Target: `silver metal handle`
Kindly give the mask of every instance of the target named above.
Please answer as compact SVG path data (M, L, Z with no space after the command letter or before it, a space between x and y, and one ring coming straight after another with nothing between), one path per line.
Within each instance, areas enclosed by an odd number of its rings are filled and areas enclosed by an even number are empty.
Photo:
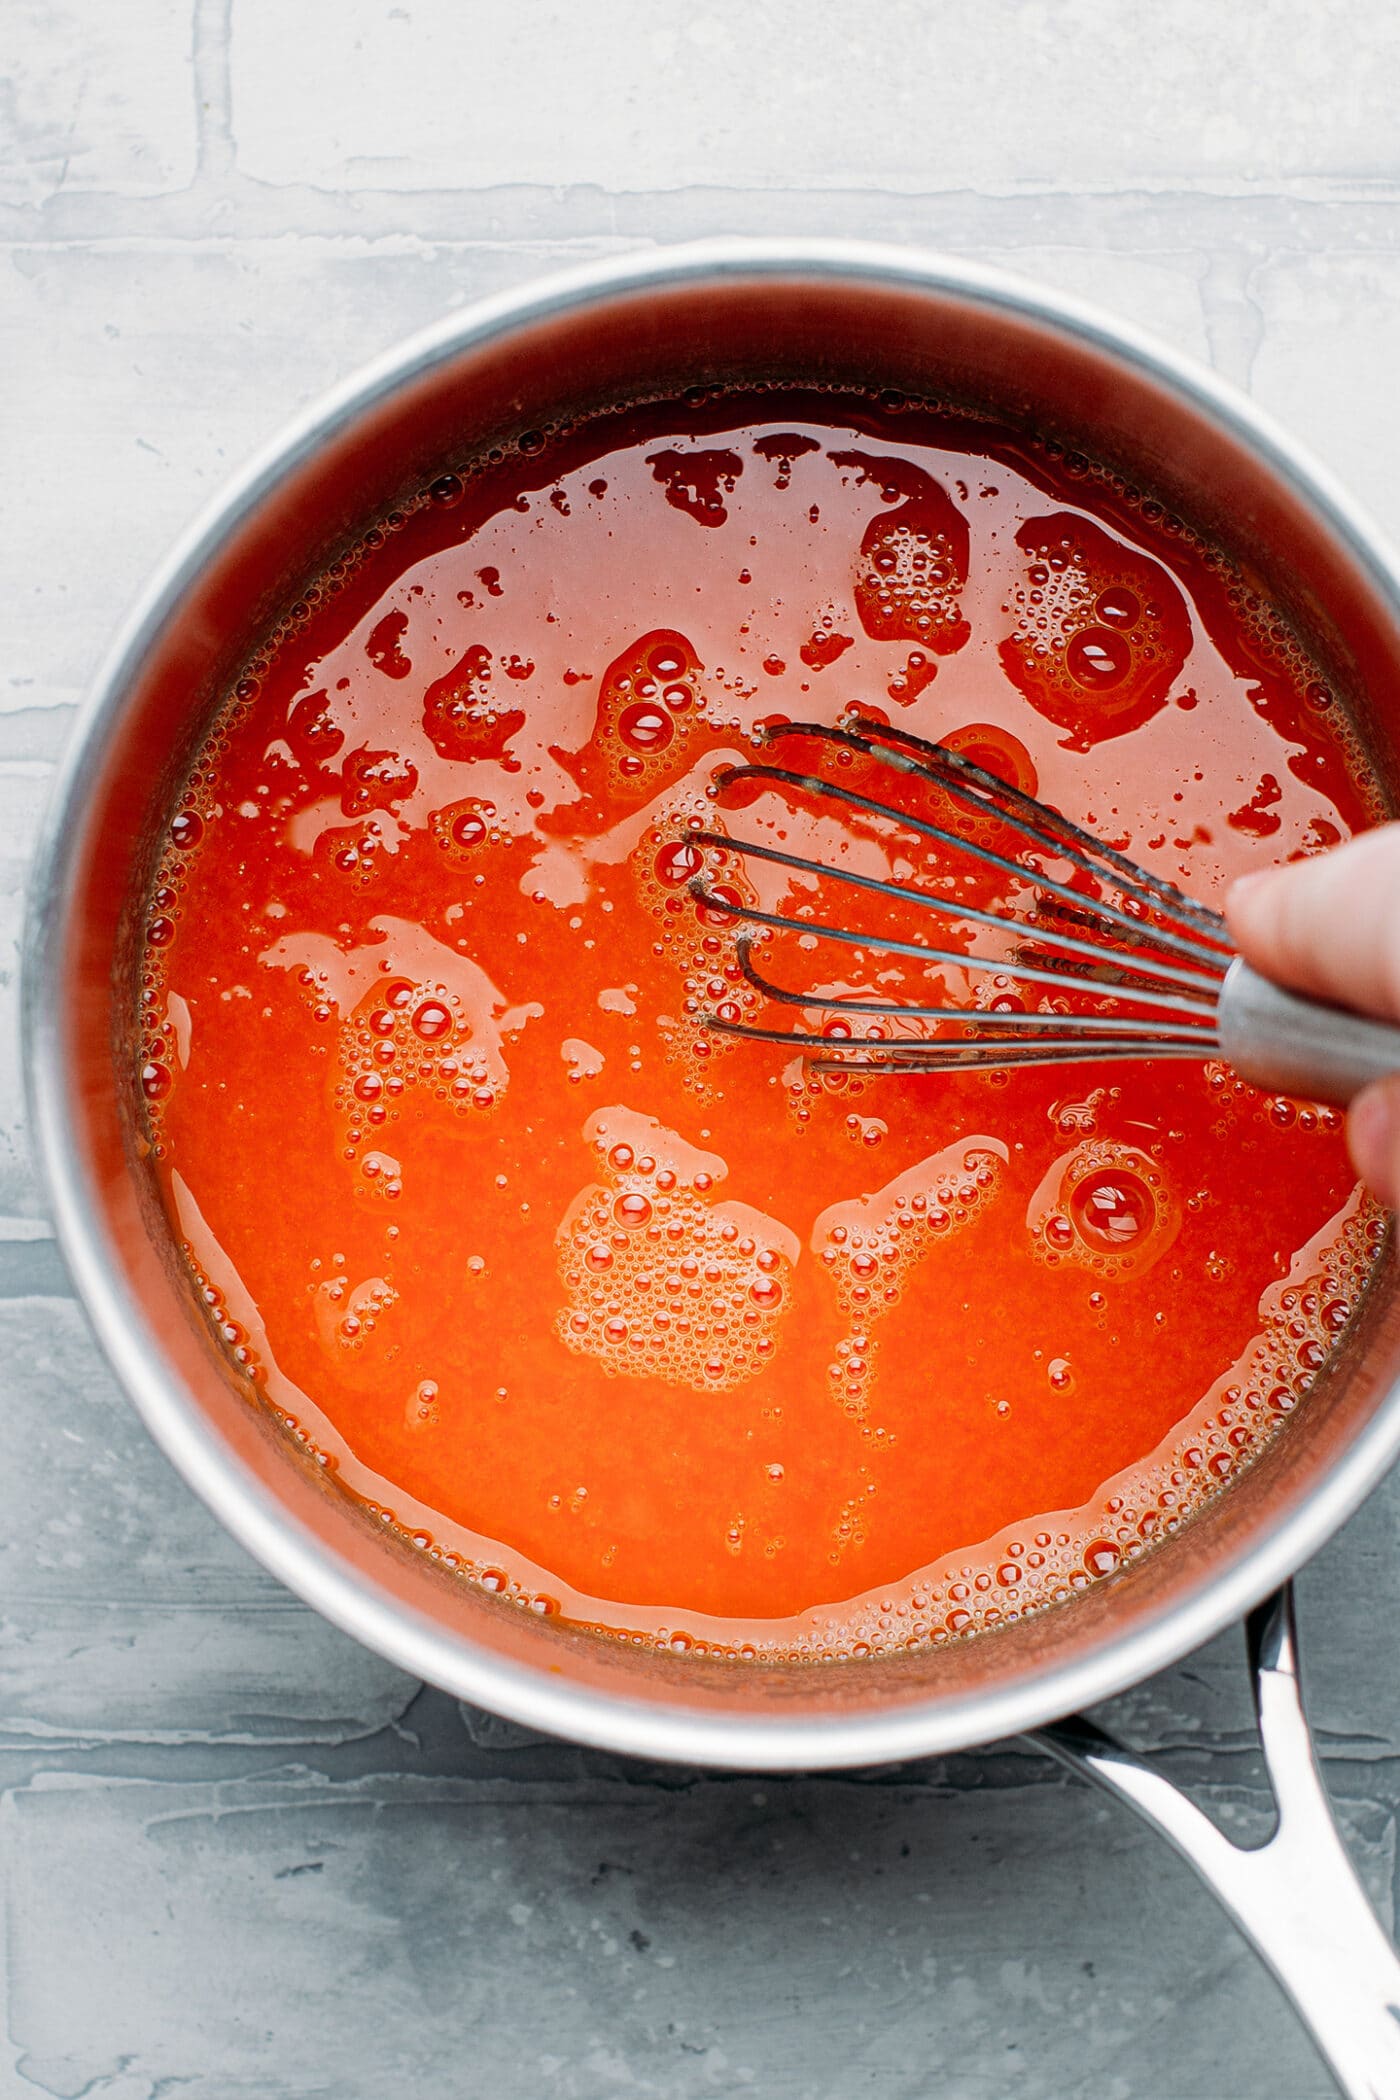
M1346 1105L1366 1084L1400 1070L1400 1027L1302 996L1274 984L1237 957L1230 965L1219 993L1217 1024L1221 1053L1242 1077L1261 1088Z
M1165 1837L1194 1869L1274 1973L1348 2100L1400 2100L1400 1957L1379 1922L1349 1857L1327 1798L1299 1691L1292 1589L1287 1585L1251 1614L1247 1628L1260 1740L1277 1807L1276 1828L1266 1844L1241 1849L1152 1765L1080 1716L1041 1731L1031 1739L1064 1764L1126 1803Z

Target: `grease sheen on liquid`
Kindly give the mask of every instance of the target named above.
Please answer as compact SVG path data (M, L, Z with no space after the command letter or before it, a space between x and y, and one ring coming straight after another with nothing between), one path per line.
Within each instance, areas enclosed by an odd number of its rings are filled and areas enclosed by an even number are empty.
M147 912L139 1067L158 1179L211 1317L251 1387L374 1518L519 1604L666 1646L808 1658L946 1640L1067 1597L1175 1529L1261 1450L1304 1394L1362 1289L1383 1225L1354 1187L1334 1111L1261 1096L1219 1066L1124 1064L936 1078L816 1076L800 1058L708 1034L703 1011L757 1012L734 961L734 922L693 899L687 820L837 851L832 825L770 796L732 809L706 792L720 766L755 756L755 726L873 709L1045 797L1209 902L1245 867L1324 847L1382 813L1337 705L1282 623L1210 548L1108 473L970 418L821 394L766 394L622 411L446 474L369 532L305 594L230 695L173 816ZM817 1029L828 998L879 981L888 957L809 955ZM768 909L816 909L810 884L736 861L722 882ZM856 845L876 872L941 879L907 836L867 826ZM1010 983L900 968L900 991L1008 1001Z

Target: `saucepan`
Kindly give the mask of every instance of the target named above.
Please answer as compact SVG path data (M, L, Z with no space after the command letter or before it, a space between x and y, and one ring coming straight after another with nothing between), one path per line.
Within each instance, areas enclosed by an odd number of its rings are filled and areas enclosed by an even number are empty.
M1286 1987L1347 2094L1400 2096L1400 1966L1362 1892L1329 1812L1299 1700L1288 1578L1359 1504L1400 1450L1400 1287L1388 1245L1349 1331L1264 1455L1180 1531L1065 1604L931 1652L787 1669L639 1650L527 1614L455 1578L374 1526L292 1443L216 1349L149 1176L132 1081L141 904L170 802L215 707L254 642L363 524L452 461L558 416L717 381L798 380L979 403L1125 471L1223 547L1291 621L1350 708L1387 793L1395 793L1400 746L1400 571L1370 523L1292 441L1210 374L1078 303L987 269L881 246L794 241L705 243L578 270L468 308L392 352L305 414L230 487L175 551L146 594L98 679L61 771L37 863L24 970L31 1118L61 1246L101 1347L163 1450L233 1534L303 1599L408 1672L534 1728L614 1751L708 1766L805 1771L947 1754L1025 1730L1156 1824L1214 1889ZM1247 1612L1263 1745L1280 1811L1271 1842L1242 1852L1153 1768L1072 1715L1170 1664Z

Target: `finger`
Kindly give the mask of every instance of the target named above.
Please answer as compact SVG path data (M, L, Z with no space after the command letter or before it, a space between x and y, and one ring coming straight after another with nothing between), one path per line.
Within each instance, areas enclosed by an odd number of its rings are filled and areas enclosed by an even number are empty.
M1392 1020L1400 1020L1400 823L1391 823L1365 833L1330 852L1242 878L1227 893L1224 909L1230 932L1246 962L1277 983L1323 999Z
M1400 1195L1400 1075L1394 1075L1369 1085L1353 1101L1348 1118L1348 1146L1357 1172L1380 1201L1394 1208Z

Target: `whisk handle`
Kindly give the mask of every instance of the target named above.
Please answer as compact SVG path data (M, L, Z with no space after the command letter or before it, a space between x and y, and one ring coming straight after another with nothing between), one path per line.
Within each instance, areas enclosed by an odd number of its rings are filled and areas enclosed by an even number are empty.
M1226 974L1219 997L1217 1026L1222 1055L1244 1079L1268 1090L1345 1105L1368 1083L1400 1070L1400 1026L1368 1018L1281 988L1236 957Z

